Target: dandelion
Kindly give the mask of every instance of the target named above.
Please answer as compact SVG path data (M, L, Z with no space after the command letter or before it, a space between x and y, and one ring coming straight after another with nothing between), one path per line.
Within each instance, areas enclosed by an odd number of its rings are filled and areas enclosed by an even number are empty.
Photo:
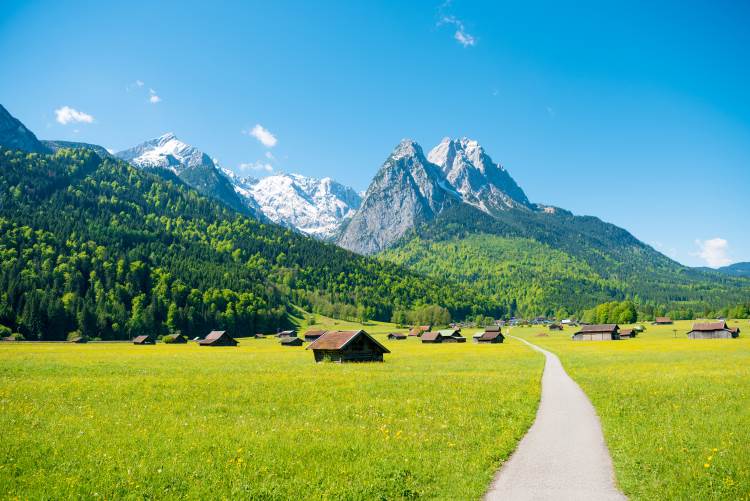
M710 464L709 463L705 463L704 466L704 468L709 468L710 466Z

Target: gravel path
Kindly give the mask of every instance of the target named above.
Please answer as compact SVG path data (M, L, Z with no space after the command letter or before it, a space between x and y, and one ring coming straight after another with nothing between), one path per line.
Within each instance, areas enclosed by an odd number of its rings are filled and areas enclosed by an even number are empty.
M514 337L546 355L546 362L542 380L542 395L535 422L521 441L511 457L498 472L486 496L485 500L577 500L626 500L625 496L617 489L610 456L603 437L598 417L584 392L567 374L557 356L521 339Z

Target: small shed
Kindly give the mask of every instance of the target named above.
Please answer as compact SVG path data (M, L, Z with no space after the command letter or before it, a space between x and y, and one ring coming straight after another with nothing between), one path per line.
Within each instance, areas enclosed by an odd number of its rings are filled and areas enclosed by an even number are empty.
M500 330L494 331L486 331L482 334L478 340L478 343L484 344L491 343L489 344L503 343L505 338Z
M442 338L439 332L427 331L429 332L424 332L421 336L421 343L442 343Z
M301 346L303 345L303 341L302 339L298 337L294 337L286 336L287 337L282 337L280 340L280 344L283 346Z
M620 339L628 339L636 337L637 333L638 332L633 329L623 329L619 331Z
M730 328L725 321L694 323L692 330L687 334L690 339L721 339L736 338L740 335L740 330L738 327Z
M88 340L87 338L82 336L71 338L69 342L79 344L83 344L88 342Z
M186 337L181 334L172 334L164 337L163 339L165 343L174 344L185 344L188 342L187 341Z
M477 343L482 336L483 336L484 332L481 331L476 333L472 336L473 342Z
M152 336L148 335L142 335L135 337L133 340L133 344L136 345L153 345L155 344L155 340Z
M276 337L282 338L283 337L297 337L297 332L294 330L283 330L285 331L281 331L276 334Z
M383 361L383 355L391 352L362 329L357 331L329 331L305 348L313 351L316 362L326 361L343 362L356 362Z
M316 340L323 335L327 331L323 330L310 330L306 332L305 331L304 337L305 341L314 341Z
M549 325L549 330L552 331L561 331L563 330L563 326L559 324L554 323Z
M620 340L619 331L619 326L615 324L599 324L597 325L586 325L582 326L581 330L575 333L572 337L573 340L588 340L592 341L603 340Z
M669 325L673 324L673 321L668 317L656 317L653 323L655 325Z
M201 346L237 346L238 342L224 331L211 331L206 337L197 343Z
M421 326L416 326L412 328L409 332L409 336L414 336L421 337L425 332L429 332L431 329L431 325L423 325Z
M457 328L453 328L451 329L445 329L438 331L442 338L442 342L466 343L466 338L461 335L461 329Z
M402 333L396 333L392 332L387 335L388 340L403 340L407 339L407 335Z

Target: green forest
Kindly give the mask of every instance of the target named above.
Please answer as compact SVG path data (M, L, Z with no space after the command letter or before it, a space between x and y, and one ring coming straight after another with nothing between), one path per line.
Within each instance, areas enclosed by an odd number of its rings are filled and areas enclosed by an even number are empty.
M141 171L121 161L104 159L85 149L61 149L52 156L0 149L0 331L19 333L27 339L62 340L74 335L105 339L126 339L141 334L162 335L179 330L189 336L202 336L211 329L224 329L236 336L273 331L288 325L287 309L292 304L314 312L338 318L388 320L404 311L418 316L427 304L444 307L454 319L482 313L498 317L508 313L472 288L421 276L392 263L366 258L270 224L262 224L192 190L177 179Z

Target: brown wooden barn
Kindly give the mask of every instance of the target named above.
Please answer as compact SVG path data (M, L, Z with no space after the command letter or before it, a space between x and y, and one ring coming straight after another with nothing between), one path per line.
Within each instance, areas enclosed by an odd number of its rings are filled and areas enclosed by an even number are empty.
M155 344L155 340L152 336L148 335L142 335L135 337L133 340L133 344L138 345L153 345Z
M668 317L656 317L653 323L655 325L669 325L673 324L673 321Z
M391 352L362 329L357 331L329 331L305 348L313 351L316 362L328 361L339 362L356 362L383 361L383 355Z
M407 339L407 335L402 333L392 333L394 332L387 334L387 338L390 340L403 340Z
M621 339L628 339L636 337L637 333L634 329L623 329L619 331L620 340Z
M415 336L420 337L423 333L428 332L431 330L431 325L423 325L421 326L416 326L412 328L409 332L409 336Z
M237 346L238 342L224 331L212 331L203 339L198 341L199 346Z
M301 346L303 345L303 341L302 339L298 337L293 337L288 336L280 338L280 344L283 346Z
M424 332L421 336L421 343L442 343L442 337L439 332L435 331Z
M164 337L164 341L167 343L174 344L185 344L188 342L187 341L186 337L181 334L172 334Z
M619 340L619 326L615 324L601 324L597 325L586 325L582 326L581 330L576 333L572 336L572 340Z
M715 322L694 323L692 330L687 334L690 339L719 339L736 338L740 335L740 330L738 327L730 328L725 321L719 321Z
M487 343L495 344L498 343L503 343L505 338L500 330L486 330L477 340L478 343L486 344Z
M286 331L281 331L277 333L276 337L297 337L297 332L294 330L284 330Z
M305 331L304 337L305 341L307 341L311 342L316 340L320 337L325 334L326 330L310 330L306 332Z

